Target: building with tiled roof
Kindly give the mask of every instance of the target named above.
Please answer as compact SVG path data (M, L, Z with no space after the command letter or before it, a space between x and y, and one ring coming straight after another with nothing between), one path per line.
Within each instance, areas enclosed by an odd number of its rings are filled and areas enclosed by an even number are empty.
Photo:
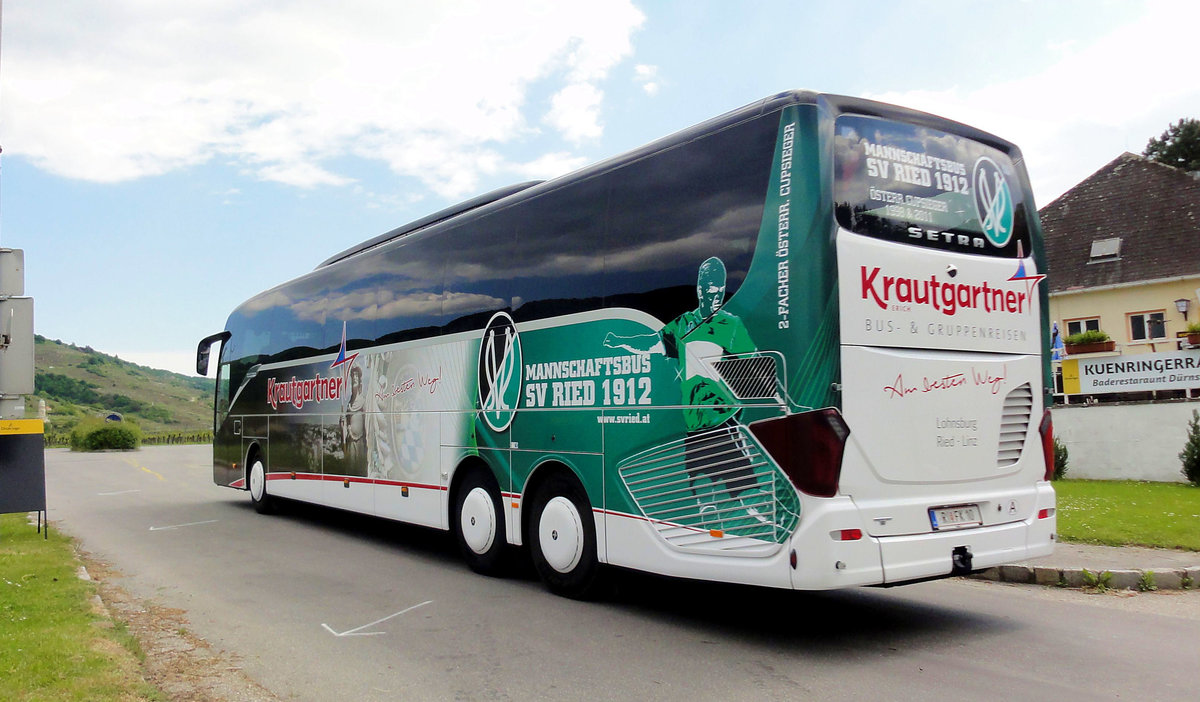
M1187 323L1200 320L1200 178L1131 153L1124 153L1040 210L1049 270L1050 314L1063 336L1090 329L1104 330L1116 343L1115 354L1130 354L1179 349Z

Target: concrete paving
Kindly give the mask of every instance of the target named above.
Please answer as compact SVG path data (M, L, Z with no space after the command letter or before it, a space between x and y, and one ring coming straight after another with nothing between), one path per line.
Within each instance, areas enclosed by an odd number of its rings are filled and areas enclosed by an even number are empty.
M1091 584L1085 570L1097 579L1107 572L1106 586L1115 589L1200 589L1200 552L1134 547L1117 547L1072 543L1060 543L1056 547L1054 555L981 571L976 577L999 581L1075 587L1083 587Z

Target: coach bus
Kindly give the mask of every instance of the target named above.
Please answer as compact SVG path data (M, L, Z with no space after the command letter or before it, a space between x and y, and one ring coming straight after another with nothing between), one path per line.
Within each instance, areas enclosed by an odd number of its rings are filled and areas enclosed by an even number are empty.
M308 273L253 297L232 312L225 330L201 341L196 366L206 375L210 349L218 340L213 473L216 484L246 491L260 512L282 499L309 502L451 531L471 569L492 575L525 550L550 591L579 598L593 592L602 569L613 566L679 577L808 590L905 583L960 574L1052 552L1055 534L1047 297L1042 237L1020 151L1006 140L933 115L860 99L798 91L779 94L561 178L512 186L431 215L336 254Z

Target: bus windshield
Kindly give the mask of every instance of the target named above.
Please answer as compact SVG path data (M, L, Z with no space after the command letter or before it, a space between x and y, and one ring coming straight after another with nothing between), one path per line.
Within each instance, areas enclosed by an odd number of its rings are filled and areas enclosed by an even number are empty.
M1031 253L1025 212L1026 202L1012 158L996 148L933 128L855 114L838 116L835 125L835 202L839 225L856 233L948 251L1014 258Z

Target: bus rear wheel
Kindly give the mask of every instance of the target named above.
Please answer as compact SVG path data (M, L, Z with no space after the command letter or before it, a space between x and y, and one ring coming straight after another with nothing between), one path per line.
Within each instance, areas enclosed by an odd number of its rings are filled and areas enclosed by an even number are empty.
M504 516L499 488L493 476L483 469L474 469L466 477L456 493L455 508L455 532L460 550L471 569L479 574L494 575L501 573L504 568L507 544Z
M260 457L256 456L251 462L247 480L251 501L257 513L264 514L274 513L275 508L275 500L267 491L267 481L265 467Z
M595 524L589 500L582 486L574 478L559 474L550 478L535 494L530 527L532 559L538 574L549 590L560 595L577 599L585 599L594 595L598 589L600 565L597 556L597 542Z

